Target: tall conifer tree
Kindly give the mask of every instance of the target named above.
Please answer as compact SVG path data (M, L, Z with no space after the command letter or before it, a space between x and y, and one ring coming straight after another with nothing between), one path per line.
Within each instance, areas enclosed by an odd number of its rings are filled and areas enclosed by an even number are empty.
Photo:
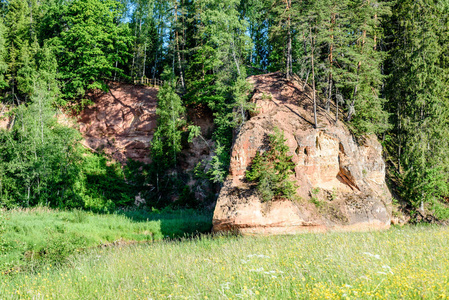
M394 37L392 53L390 63L391 76L389 82L390 108L395 117L395 129L396 153L399 158L398 171L402 178L403 196L416 205L449 195L449 157L448 153L449 145L449 93L447 86L449 79L448 42L447 38L448 24L448 9L442 2L438 3L430 0L420 0L414 1L408 0L397 3L394 10L394 18L395 22L392 27L392 33Z

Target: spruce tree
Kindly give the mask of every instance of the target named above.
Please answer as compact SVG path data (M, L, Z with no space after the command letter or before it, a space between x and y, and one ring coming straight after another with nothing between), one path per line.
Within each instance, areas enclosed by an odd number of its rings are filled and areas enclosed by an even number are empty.
M185 108L182 104L181 98L175 92L173 83L166 83L160 90L158 94L158 106L156 112L158 119L158 126L153 138L151 149L153 160L163 168L177 167L177 156L182 149L181 142L182 128L186 123L184 113L185 115Z
M390 110L394 114L395 126L393 133L396 155L398 159L397 170L402 180L402 190L404 198L417 205L449 195L448 177L449 155L449 128L448 124L449 96L447 85L449 78L447 52L448 8L443 4L428 0L412 1L408 0L395 4L393 17L394 21L391 25L391 33L394 37L389 65L390 75L388 83L388 94L391 100L389 104Z
M7 52L5 38L5 33L6 29L4 25L2 20L0 18L0 90L1 90L5 89L8 85L7 81L6 76L8 70L8 66L6 61L7 57Z

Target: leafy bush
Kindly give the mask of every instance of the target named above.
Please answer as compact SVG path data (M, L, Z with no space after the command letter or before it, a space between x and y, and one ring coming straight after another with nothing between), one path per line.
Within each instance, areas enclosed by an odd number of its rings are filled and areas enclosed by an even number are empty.
M80 234L73 232L69 234L54 232L45 247L39 253L42 258L44 262L54 264L61 264L70 256L74 254L77 250L85 248L87 244L86 238Z
M446 204L445 204L438 200L433 200L430 207L433 212L433 215L439 220L449 220L449 206Z
M86 153L83 158L83 162L81 166L81 170L74 189L77 195L82 201L82 205L72 206L63 206L73 208L84 208L96 211L103 211L108 212L120 207L126 206L133 203L135 192L133 183L128 183L125 178L125 173L119 163L109 161L105 155L101 154ZM131 169L135 172L137 169Z
M291 200L296 195L296 187L293 181L288 179L295 165L292 161L292 156L288 155L289 148L285 144L286 140L283 133L276 127L273 134L269 135L269 150L261 154L258 152L253 160L250 170L246 172L246 179L257 184L257 189L261 197L264 202L270 201L276 197L283 197Z

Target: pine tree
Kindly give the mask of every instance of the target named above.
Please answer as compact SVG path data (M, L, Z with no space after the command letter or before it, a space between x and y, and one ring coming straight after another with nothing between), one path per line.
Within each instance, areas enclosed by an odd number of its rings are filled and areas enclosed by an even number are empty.
M30 38L28 32L29 27L28 20L28 6L25 0L14 0L8 3L8 10L5 16L4 20L7 30L5 36L7 51L8 55L7 59L8 67L8 72L7 76L9 84L12 101L19 100L16 96L17 90L17 73L21 66L22 48L29 43Z

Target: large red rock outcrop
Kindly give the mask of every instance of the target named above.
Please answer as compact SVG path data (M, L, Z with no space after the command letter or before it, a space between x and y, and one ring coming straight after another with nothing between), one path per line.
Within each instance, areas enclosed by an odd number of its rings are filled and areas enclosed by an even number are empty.
M216 205L213 220L214 231L236 231L249 234L260 233L296 233L305 231L382 229L390 227L391 211L391 196L385 181L385 166L382 156L382 147L375 136L368 136L357 140L341 121L335 126L335 116L322 108L318 108L319 129L315 129L313 125L312 103L310 89L299 82L287 81L278 73L249 77L255 89L252 101L256 104L257 112L243 127L238 135L232 151L230 174L223 187ZM276 126L284 132L295 166L294 179L297 184L298 201L277 200L266 203L261 202L254 185L245 181L245 173L257 152L267 150L266 138Z
M83 143L90 148L97 150L102 150L116 160L124 164L129 159L140 161L146 163L150 163L149 151L152 138L157 124L156 110L158 89L150 87L115 83L110 83L110 92L104 93L99 91L90 95L94 103L83 110L76 119L84 139Z

